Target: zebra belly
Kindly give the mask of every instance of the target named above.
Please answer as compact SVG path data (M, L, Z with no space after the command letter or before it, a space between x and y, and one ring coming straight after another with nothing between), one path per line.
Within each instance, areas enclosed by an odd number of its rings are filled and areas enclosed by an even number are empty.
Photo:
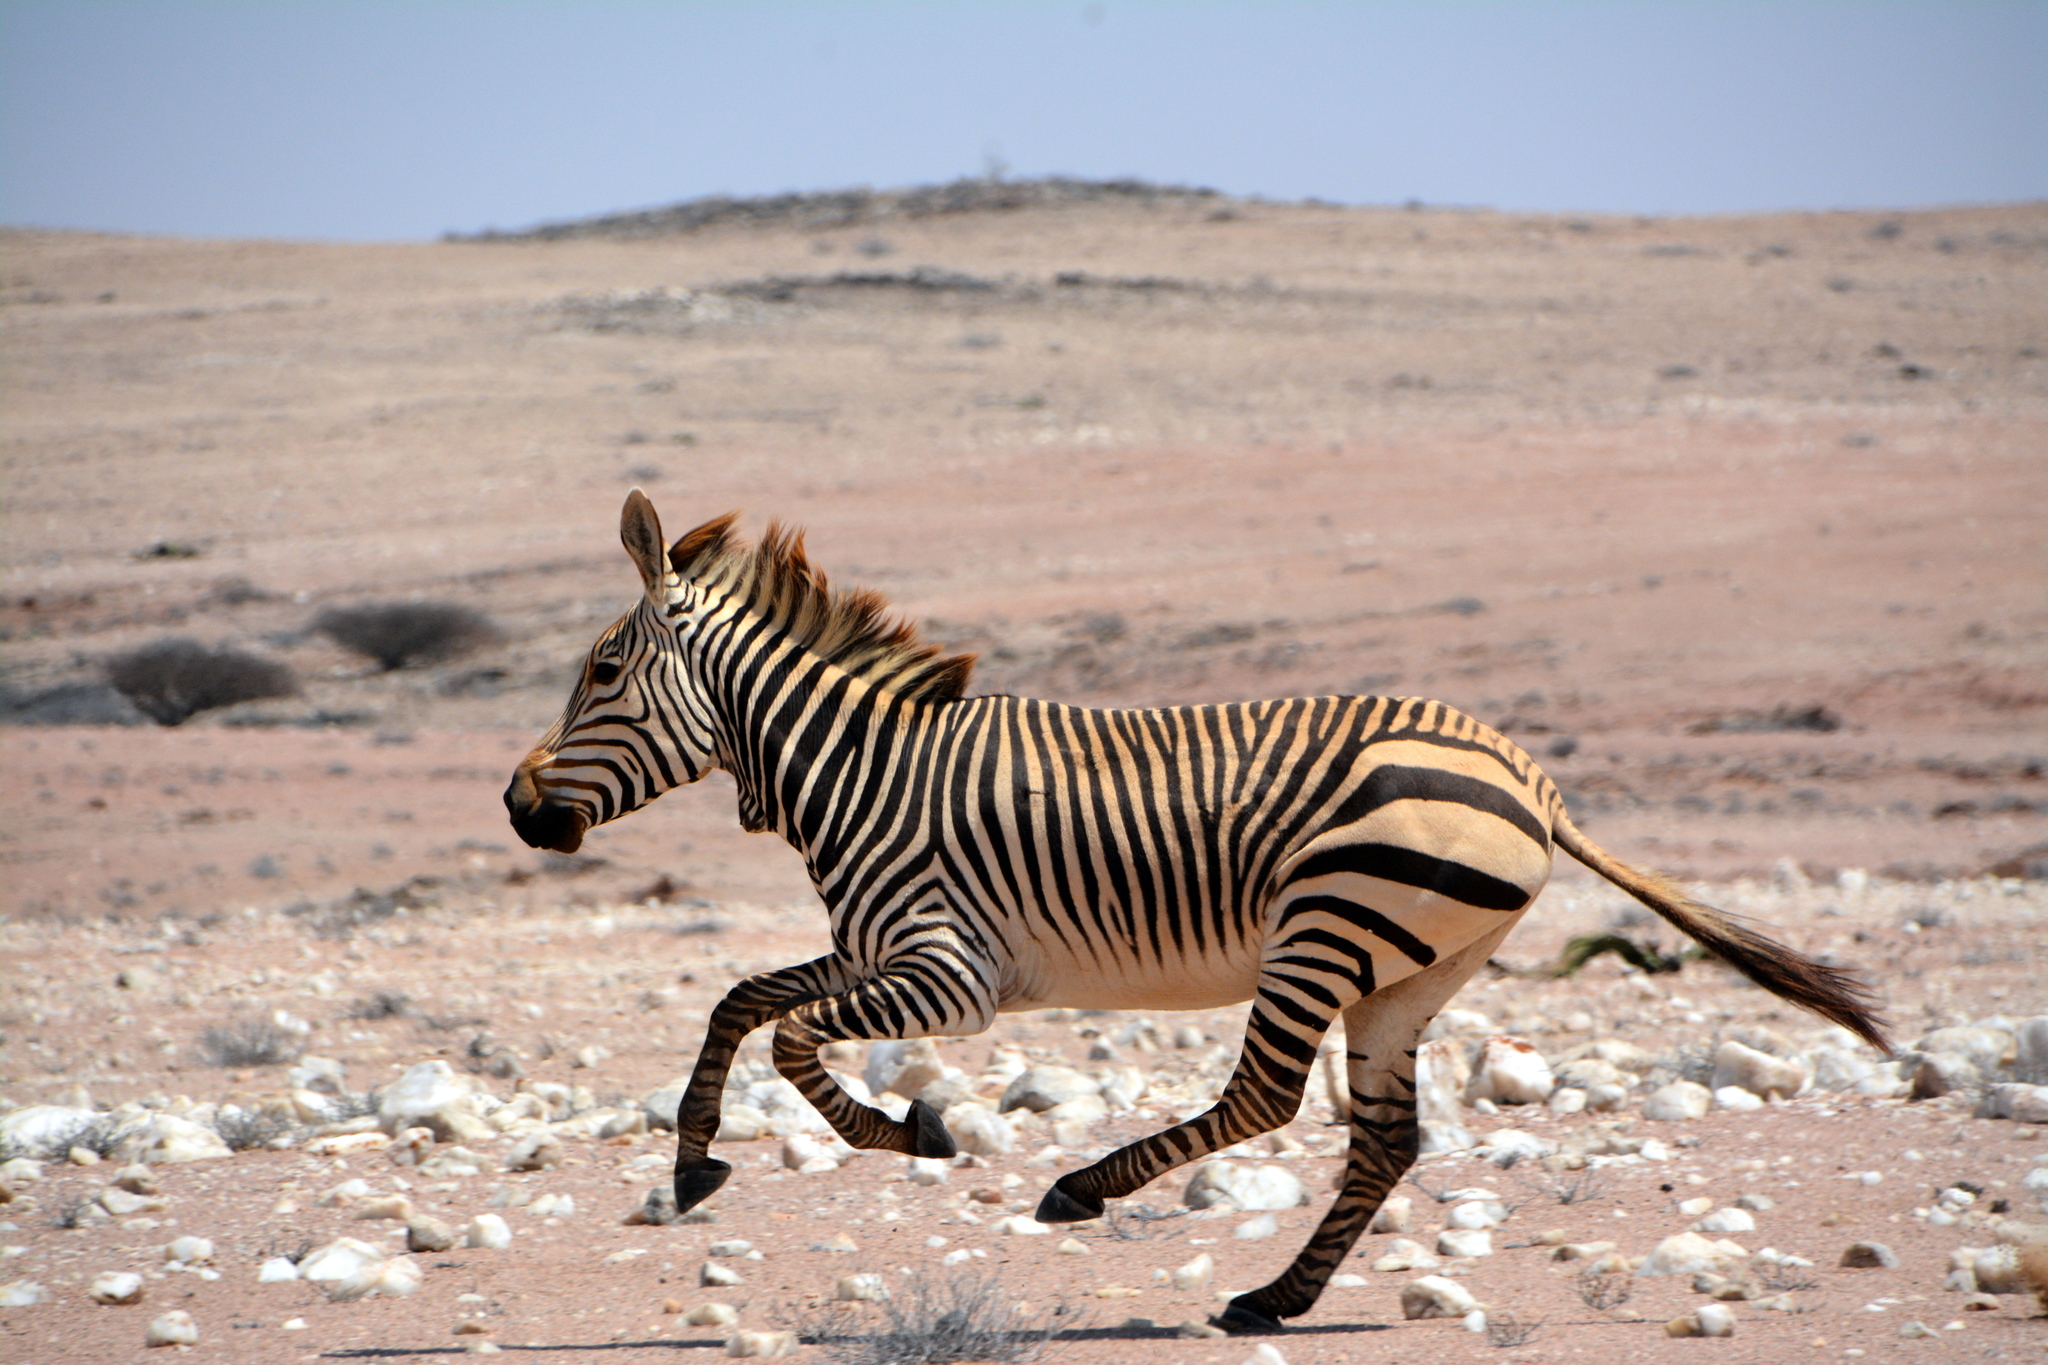
M1240 945L1236 954L1222 952L1163 960L1106 954L1102 957L1045 950L1045 945L1030 945L1016 960L1014 975L998 1009L1003 1013L1057 1007L1090 1009L1189 1010L1220 1007L1249 1000L1256 990L1260 966L1258 944Z

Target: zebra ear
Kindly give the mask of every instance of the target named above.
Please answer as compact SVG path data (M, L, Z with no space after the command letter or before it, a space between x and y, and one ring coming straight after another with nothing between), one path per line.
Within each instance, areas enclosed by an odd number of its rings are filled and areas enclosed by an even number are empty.
M628 494L622 511L620 532L623 545L638 569L648 594L659 594L669 567L659 518L649 499L636 487Z

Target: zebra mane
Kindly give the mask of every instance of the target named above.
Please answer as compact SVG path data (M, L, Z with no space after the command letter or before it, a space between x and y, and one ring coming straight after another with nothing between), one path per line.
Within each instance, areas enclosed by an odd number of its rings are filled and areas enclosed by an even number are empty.
M921 639L914 623L892 615L881 593L868 589L832 589L824 573L807 561L802 531L772 521L758 545L748 546L732 535L738 512L709 520L676 540L669 550L670 568L682 578L727 589L745 602L749 610L783 629L793 641L872 684L902 697L946 702L963 696L976 656L942 654L939 647Z

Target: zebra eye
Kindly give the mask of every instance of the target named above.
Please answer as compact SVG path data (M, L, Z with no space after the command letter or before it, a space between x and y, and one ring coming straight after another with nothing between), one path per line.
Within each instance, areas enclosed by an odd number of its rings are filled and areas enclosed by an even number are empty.
M608 660L599 660L592 663L590 670L591 679L597 686L609 686L616 681L621 671L619 662Z

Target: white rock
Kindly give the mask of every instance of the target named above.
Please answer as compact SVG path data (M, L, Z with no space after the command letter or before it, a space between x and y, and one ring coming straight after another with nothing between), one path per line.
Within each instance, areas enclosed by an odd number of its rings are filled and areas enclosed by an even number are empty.
M184 1346L196 1344L199 1339L199 1334L196 1324L190 1314L182 1310L172 1310L151 1321L146 1330L145 1343L147 1347Z
M862 1079L871 1094L889 1091L907 1098L918 1095L923 1089L941 1079L949 1069L939 1056L933 1039L880 1040L870 1047Z
M1021 1235L1026 1236L1047 1235L1050 1230L1049 1226L1024 1215L1013 1215L999 1220L991 1225L992 1231L1004 1235Z
M88 1290L89 1297L96 1303L104 1305L130 1305L140 1302L144 1295L144 1281L141 1275L124 1272L104 1272L95 1277Z
M474 1085L469 1077L456 1073L447 1062L436 1059L416 1064L379 1095L379 1127L389 1135L407 1128L424 1127L433 1132L437 1141L485 1141L496 1131L481 1118L474 1101Z
M717 1302L707 1302L691 1310L683 1319L686 1324L696 1326L730 1325L738 1321L738 1311L730 1305Z
M2013 1065L2016 1079L2023 1083L2048 1084L2048 1014L2030 1018L2020 1023L2014 1032L2015 1052Z
M63 1160L79 1132L101 1117L96 1110L73 1106L51 1105L30 1105L0 1115L0 1150L11 1150L28 1159Z
M835 1283L834 1297L835 1301L880 1301L890 1297L880 1274L866 1273L839 1277Z
M796 1355L801 1343L796 1333L791 1331L748 1330L739 1332L727 1340L725 1347L727 1357L744 1358L771 1358Z
M1420 1243L1404 1237L1395 1237L1386 1245L1381 1256L1374 1261L1372 1268L1375 1272L1399 1272L1416 1269L1433 1269L1441 1263L1436 1255Z
M172 1114L155 1114L131 1136L138 1160L150 1164L174 1164L231 1157L233 1152L213 1129L202 1124Z
M1015 1134L1009 1122L992 1110L976 1105L956 1105L945 1113L945 1123L962 1153L980 1156L996 1156L1010 1153L1015 1143Z
M1417 1116L1420 1133L1420 1151L1425 1154L1463 1150L1474 1145L1474 1137L1464 1126L1459 1097L1470 1074L1461 1046L1449 1039L1442 1038L1420 1044L1416 1058Z
M318 1282L340 1281L387 1258L383 1250L357 1239L344 1237L329 1243L309 1253L298 1262L296 1278Z
M203 1265L211 1263L215 1252L214 1244L207 1238L189 1235L178 1238L161 1248L161 1253L167 1263L187 1265Z
M1976 1091L1984 1079L1977 1066L1967 1057L1957 1052L1935 1053L1918 1054L1909 1074L1910 1093L1914 1099L1936 1098L1953 1093Z
M1593 1112L1618 1112L1627 1106L1630 1093L1629 1087L1617 1084L1600 1084L1589 1087L1586 1091L1586 1109Z
M1567 1086L1561 1086L1553 1091L1545 1105L1551 1113L1561 1116L1567 1116L1584 1111L1588 1107L1589 1098L1586 1090Z
M1710 1212L1714 1206L1714 1199L1707 1197L1700 1197L1683 1201L1677 1205L1678 1211L1683 1215L1696 1218Z
M543 1129L526 1133L515 1141L504 1158L504 1168L509 1171L535 1171L559 1166L566 1155L561 1140L552 1133Z
M1045 1112L1063 1103L1083 1097L1099 1096L1101 1085L1093 1078L1071 1068L1056 1066L1034 1066L1013 1080L1005 1092L998 1107L1003 1113L1021 1107L1037 1112Z
M1206 1288L1213 1278L1215 1266L1213 1257L1208 1253L1204 1252L1172 1273L1171 1282L1174 1289L1181 1292L1195 1292Z
M1408 1196L1394 1195L1386 1198L1374 1215L1368 1230L1372 1233L1403 1233L1408 1231L1412 1216L1412 1201Z
M1173 1037L1173 1044L1176 1049L1184 1050L1202 1047L1206 1041L1203 1031L1193 1024L1182 1024L1176 1028Z
M1923 1053L1958 1053L1966 1057L1982 1074L2001 1072L2015 1060L2017 1043L2014 1034L2003 1029L1978 1026L1954 1026L1935 1029L1921 1037L1914 1045L1914 1050Z
M287 1084L291 1089L302 1090L325 1096L338 1097L346 1095L345 1066L338 1060L307 1055L300 1058L287 1074Z
M1459 1008L1447 1008L1438 1012L1423 1032L1422 1041L1426 1043L1440 1039L1489 1034L1495 1032L1495 1024L1485 1013Z
M2048 1086L2019 1083L2001 1083L1990 1086L1975 1112L1977 1117L2013 1120L2023 1122L2048 1124Z
M751 1104L729 1100L723 1104L716 1140L722 1142L739 1142L756 1140L769 1132L771 1122L768 1113Z
M1712 1092L1706 1087L1690 1081L1673 1081L1651 1093L1644 1101L1642 1112L1646 1119L1661 1121L1690 1121L1704 1116L1711 1106Z
M23 1307L39 1304L48 1299L48 1292L44 1286L31 1280L21 1279L0 1286L0 1308Z
M1634 1077L1603 1057L1593 1056L1578 1056L1560 1063L1554 1068L1559 1085L1587 1090L1596 1085L1617 1085L1627 1088L1633 1084Z
M823 1162L822 1169L828 1171L838 1169L839 1162L811 1136L804 1134L796 1134L785 1138L782 1143L781 1160L784 1168L801 1172L818 1170L816 1163Z
M744 1278L737 1272L717 1262L707 1261L700 1266L699 1284L709 1287L728 1287L744 1284Z
M280 1256L267 1259L259 1267L257 1281L262 1284L298 1281L301 1277L298 1265L287 1257Z
M562 1217L574 1214L576 1206L573 1196L565 1193L546 1193L533 1200L528 1207L528 1213L537 1218Z
M486 1213L475 1216L466 1227L464 1234L464 1244L469 1247L487 1249L504 1249L511 1245L512 1233L504 1218L494 1213Z
M1556 1143L1519 1129L1503 1128L1492 1131L1481 1138L1478 1145L1482 1154L1494 1164L1505 1168L1522 1161L1534 1161L1556 1153Z
M1698 1322L1703 1337L1724 1337L1733 1335L1736 1319L1732 1309L1727 1303L1715 1302L1704 1304L1694 1310L1694 1316Z
M1736 1041L1728 1040L1721 1043L1714 1055L1714 1070L1710 1088L1717 1090L1727 1086L1737 1086L1763 1098L1792 1098L1804 1091L1811 1079L1806 1067L1794 1060L1774 1056Z
M1437 1254L1454 1258L1487 1256L1492 1254L1491 1235L1489 1231L1481 1229L1446 1228L1439 1233L1436 1244Z
M1269 1212L1238 1225L1233 1231L1234 1238L1242 1240L1259 1240L1273 1236L1278 1230L1277 1219Z
M1953 1261L1963 1267L1974 1282L1972 1291L1994 1294L2018 1294L2031 1292L2035 1286L2021 1263L2019 1246L2002 1245L1990 1248L1960 1248L1953 1255Z
M1400 1297L1404 1319L1413 1320L1436 1318L1461 1318L1481 1306L1472 1294L1456 1281L1439 1276L1426 1276L1404 1285Z
M1211 1160L1200 1167L1183 1192L1184 1204L1194 1208L1210 1208L1226 1202L1245 1212L1288 1209L1304 1206L1311 1202L1310 1192L1302 1181L1286 1168L1275 1165L1245 1167L1226 1160Z
M331 1301L346 1302L374 1296L403 1297L417 1292L423 1279L419 1263L410 1255L398 1255L363 1267L352 1274L330 1284L327 1292Z
M1757 1226L1752 1215L1746 1210L1731 1207L1719 1209L1709 1214L1694 1224L1692 1230L1699 1233L1711 1235L1753 1232Z
M1454 1229L1473 1230L1491 1229L1505 1222L1507 1215L1506 1207L1497 1201L1489 1200L1469 1200L1455 1205L1446 1216L1446 1225Z
M1714 1109L1736 1112L1747 1112L1763 1108L1766 1102L1752 1091L1736 1085L1725 1085L1714 1090L1712 1096Z
M1747 1250L1728 1240L1711 1241L1697 1233L1685 1232L1663 1239L1651 1252L1637 1272L1640 1276L1649 1277L1706 1273L1725 1274L1748 1256Z
M1290 1365L1278 1348L1269 1342L1259 1342L1253 1346L1251 1354L1240 1365ZM1180 1335L1185 1337L1192 1335L1184 1329ZM1207 1334L1196 1334L1203 1336Z
M933 1158L912 1158L907 1169L907 1178L913 1183L922 1186L930 1186L948 1183L950 1179L950 1170L945 1161Z
M1471 1076L1464 1088L1463 1099L1469 1104L1485 1099L1501 1104L1531 1104L1544 1102L1557 1084L1548 1063L1537 1049L1525 1039L1509 1036L1493 1036L1483 1042Z

